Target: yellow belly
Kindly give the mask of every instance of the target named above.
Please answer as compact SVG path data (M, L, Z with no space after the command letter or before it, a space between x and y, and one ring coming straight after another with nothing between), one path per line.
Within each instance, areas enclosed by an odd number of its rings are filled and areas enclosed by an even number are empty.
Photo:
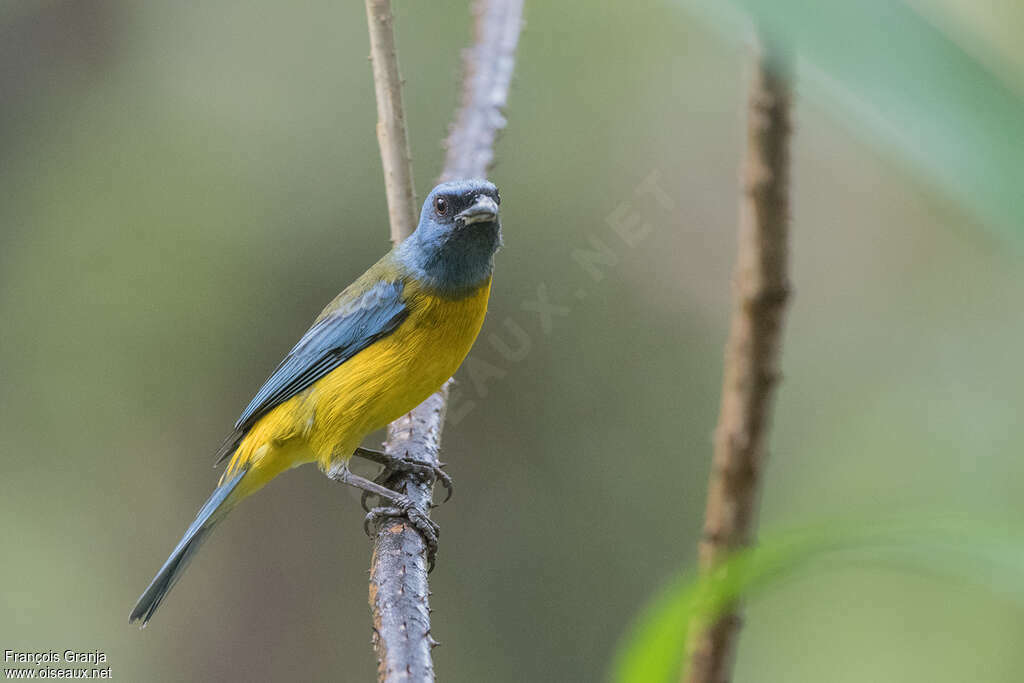
M452 376L468 353L478 334L485 316L490 287L490 281L468 297L453 301L407 288L408 317L394 333L372 344L304 391L272 409L251 428L232 457L225 476L246 467L251 471L245 478L243 496L255 490L285 469L316 460L325 471L334 460L347 460L365 436L414 408Z

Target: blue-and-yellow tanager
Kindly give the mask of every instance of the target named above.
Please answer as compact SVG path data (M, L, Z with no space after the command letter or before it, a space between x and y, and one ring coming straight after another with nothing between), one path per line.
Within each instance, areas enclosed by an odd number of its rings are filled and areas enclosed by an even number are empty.
M416 231L377 262L326 307L246 407L218 455L229 462L219 484L131 612L130 621L148 622L205 537L236 504L285 470L313 461L338 479L389 500L429 538L437 529L405 496L347 471L347 462L355 452L396 468L401 464L384 455L358 447L365 436L414 408L452 376L471 348L483 323L490 291L494 255L501 243L498 188L484 180L464 180L440 184L426 197Z

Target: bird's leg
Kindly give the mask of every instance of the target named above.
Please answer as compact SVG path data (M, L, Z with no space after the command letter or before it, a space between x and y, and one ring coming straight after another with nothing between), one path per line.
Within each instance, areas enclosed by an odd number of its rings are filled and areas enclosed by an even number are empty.
M407 496L385 487L375 482L350 472L346 466L342 465L328 471L328 477L336 481L353 486L390 502L390 506L375 507L369 511L364 521L364 531L370 536L370 526L387 517L404 517L421 534L427 546L429 563L432 567L438 544L439 526Z
M378 484L387 485L396 474L410 473L429 483L438 482L446 489L446 495L442 503L446 502L451 498L453 490L453 483L451 477L443 470L444 464L406 457L397 457L384 452L360 447L355 449L354 455L373 462L383 465L384 469L373 481ZM366 510L366 499L370 493L364 491L363 506Z

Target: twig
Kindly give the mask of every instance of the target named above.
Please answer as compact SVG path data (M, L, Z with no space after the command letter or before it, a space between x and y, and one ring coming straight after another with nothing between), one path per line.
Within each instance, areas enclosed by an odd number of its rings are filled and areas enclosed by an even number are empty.
M376 129L383 167L392 242L396 244L412 233L416 226L417 211L410 152L401 89L402 85L397 56L390 0L366 0L366 6L378 118Z
M375 535L371 570L369 599L374 625L373 640L378 659L378 681L434 681L431 649L437 644L430 634L430 620L427 549L420 534L400 519L380 525ZM522 21L522 0L477 0L474 6L475 22L474 46L463 53L464 72L461 104L446 143L447 153L441 179L484 177L493 158L494 139L505 123L501 110L506 103ZM389 454L437 463L450 381L413 411L389 425L385 448ZM390 12L387 1L367 0L371 36L379 28L391 35L382 42L391 48L373 54L378 103L383 89L377 75L384 70L395 75L395 91L399 90ZM407 476L398 484L416 504L427 510L432 498L432 486ZM386 177L390 178L389 163L408 163L408 153L403 157L384 148L399 138L379 136ZM388 193L393 239L408 236L395 227L396 210ZM393 68L378 69L377 58L395 61ZM388 16L382 20L372 9L383 6ZM404 120L395 124L404 129Z
M506 121L503 114L515 65L515 54L522 26L523 0L476 0L473 6L474 20L474 44L462 52L463 83L461 103L446 141L446 157L440 180L444 181L460 178L483 178L493 162L493 146L498 132L505 127Z
M699 559L701 571L709 571L730 552L753 542L774 389L777 384L784 310L789 293L787 254L789 172L790 94L790 66L786 54L774 45L764 44L750 85L746 157L743 175L744 188L740 216L738 258L734 274L734 303L726 351L722 395ZM739 606L734 604L718 621L692 638L687 680L691 683L726 683L730 678L741 621Z

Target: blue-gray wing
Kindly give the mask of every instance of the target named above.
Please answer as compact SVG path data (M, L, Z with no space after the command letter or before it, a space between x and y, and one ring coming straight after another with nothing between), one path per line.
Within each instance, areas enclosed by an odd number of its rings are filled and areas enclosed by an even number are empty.
M334 310L320 317L282 361L242 413L235 425L235 430L218 450L218 462L229 456L247 431L263 414L307 388L368 346L393 332L409 314L402 297L403 284L399 282L380 282L361 295L341 304Z

